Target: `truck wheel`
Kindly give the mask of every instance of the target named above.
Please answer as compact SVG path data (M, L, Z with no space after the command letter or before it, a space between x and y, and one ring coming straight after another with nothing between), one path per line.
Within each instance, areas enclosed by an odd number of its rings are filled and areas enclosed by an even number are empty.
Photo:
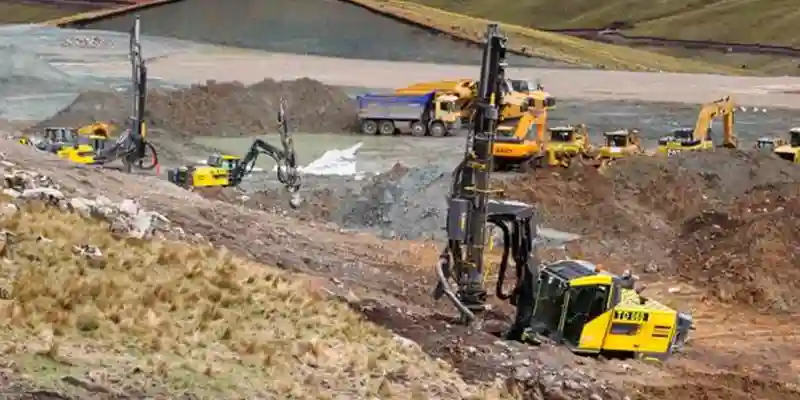
M394 123L392 121L384 120L379 123L378 126L379 133L382 135L390 135L394 134L396 128L395 127Z
M363 134L372 135L377 135L378 133L378 124L376 121L372 120L365 120L361 122L361 131Z
M418 121L414 122L412 122L410 126L411 131L411 135L419 137L427 135L427 129L426 125L422 122Z
M435 137L442 137L447 135L448 133L446 126L442 122L438 121L436 121L431 123L430 128L431 135Z

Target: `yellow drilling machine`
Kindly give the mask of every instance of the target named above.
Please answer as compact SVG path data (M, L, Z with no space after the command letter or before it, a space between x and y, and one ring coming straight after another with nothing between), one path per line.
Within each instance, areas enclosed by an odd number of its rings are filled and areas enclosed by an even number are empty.
M447 297L459 311L460 322L470 324L480 320L485 313L489 297L485 286L485 246L490 223L502 233L502 254L495 289L496 298L509 302L517 308L514 320L505 338L534 344L553 342L582 354L607 354L664 358L683 347L692 324L691 316L676 311L643 296L633 288L626 276L616 276L584 260L565 260L544 264L537 260L536 249L539 233L534 206L521 202L491 199L490 175L493 169L492 147L499 119L499 107L503 104L503 93L500 85L505 75L506 38L500 34L497 25L491 24L488 28L480 77L476 112L468 137L464 159L456 168L448 204L446 223L447 242L435 268L439 280L433 294L436 299ZM516 285L508 294L504 292L505 274L513 262Z

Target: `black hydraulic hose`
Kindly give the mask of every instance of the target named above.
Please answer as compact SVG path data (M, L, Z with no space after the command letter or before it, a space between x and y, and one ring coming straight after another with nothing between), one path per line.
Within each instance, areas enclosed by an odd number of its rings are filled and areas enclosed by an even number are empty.
M503 234L503 252L499 269L498 274L495 291L497 297L503 300L507 300L512 296L502 292L509 260L509 256L512 251L511 233L507 225L499 221L492 219L490 222L499 228Z

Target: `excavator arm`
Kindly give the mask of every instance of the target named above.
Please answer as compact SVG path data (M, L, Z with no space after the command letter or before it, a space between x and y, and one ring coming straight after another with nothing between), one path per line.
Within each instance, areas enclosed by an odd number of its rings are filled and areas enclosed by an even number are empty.
M242 182L243 178L251 172L259 155L266 155L277 162L277 178L292 195L290 203L293 209L298 206L301 200L298 194L301 185L297 167L297 160L293 142L285 116L285 103L282 98L278 115L279 128L282 148L274 146L260 139L256 139L252 144L249 150L238 165L230 171L229 180L229 185L237 186Z
M733 130L734 120L734 104L729 95L725 97L704 105L701 109L693 133L693 139L696 141L704 141L708 139L708 134L713 120L718 117L722 117L723 121L723 140L722 147L731 148L737 148L737 140Z

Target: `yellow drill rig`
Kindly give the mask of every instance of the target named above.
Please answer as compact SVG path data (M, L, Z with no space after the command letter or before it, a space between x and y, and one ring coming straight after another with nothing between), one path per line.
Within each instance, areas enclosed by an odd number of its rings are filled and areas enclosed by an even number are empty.
M474 323L487 308L488 294L484 286L486 280L485 253L489 224L494 225L502 234L503 254L499 265L495 293L498 298L509 302L516 307L516 315L506 338L535 344L547 341L566 346L576 353L630 355L663 358L680 349L686 341L692 322L691 317L642 296L634 290L626 277L607 273L590 262L579 260L567 260L541 265L536 258L538 231L534 206L522 202L490 199L490 194L497 192L490 188L492 153L503 95L498 84L505 75L506 38L500 34L496 24L490 24L487 32L476 112L467 141L465 156L454 172L454 179L448 203L446 222L447 243L440 256L435 269L438 277L434 298L449 298L459 311L461 323ZM510 293L504 293L504 279L510 262L514 264L516 285ZM455 282L455 291L451 287L451 281Z
M277 178L291 195L290 206L296 209L302 201L298 194L301 184L300 177L297 170L297 159L292 138L288 128L285 111L285 102L281 98L278 116L278 122L282 148L274 146L261 139L255 139L244 157L229 155L215 154L209 157L206 165L188 166L179 167L168 171L168 180L177 185L190 190L198 188L219 187L234 187L240 185L245 176L251 173L259 155L265 155L273 159L277 164Z

